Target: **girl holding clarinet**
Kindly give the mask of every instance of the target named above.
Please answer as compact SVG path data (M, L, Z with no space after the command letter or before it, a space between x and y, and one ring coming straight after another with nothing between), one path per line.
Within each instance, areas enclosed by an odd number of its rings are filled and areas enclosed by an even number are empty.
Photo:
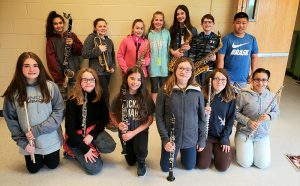
M207 133L206 146L203 151L197 153L197 167L201 169L207 169L213 161L216 169L219 171L225 171L229 168L231 161L231 150L229 138L231 134L234 121L236 104L235 95L231 87L229 78L226 70L222 69L215 69L206 79L205 85L202 90L205 98L206 105L205 109L206 115Z
M156 104L156 120L157 126L162 142L162 146L160 164L162 171L167 172L169 169L170 152L175 151L173 164L176 166L176 161L179 150L181 154L181 162L185 170L190 170L194 168L196 164L196 151L201 152L205 146L205 123L204 100L203 94L201 92L200 87L195 81L193 71L193 64L191 60L185 57L182 57L177 59L174 69L174 73L168 78L164 87L159 91ZM170 129L171 124L170 117L174 114L175 118L175 143L170 142Z
M239 96L237 98L237 108L236 119L238 122L237 127L237 131L235 135L236 157L237 163L243 167L249 167L253 165L261 169L266 168L270 165L271 161L270 143L269 132L270 124L270 120L276 119L279 115L279 110L277 101L277 97L281 89L279 89L275 95L271 93L268 87L268 84L270 76L270 72L263 68L258 68L253 72L252 77L252 87L248 89L243 89Z
M136 161L138 163L137 174L139 176L144 176L146 172L146 158L148 154L148 127L152 124L153 120L154 104L146 88L146 84L144 74L142 69L137 66L128 69L123 77L123 81L120 89L120 93L113 99L110 110L110 118L113 124L118 127L119 131L119 136L122 143L123 151L122 153L124 154L128 165L131 166L135 165Z
M49 76L46 72L42 62L38 56L31 52L24 52L19 57L16 65L16 69L12 81L4 93L3 114L14 141L16 142L20 149L20 153L24 155L27 169L31 173L36 173L42 168L44 163L50 170L56 168L59 164L59 154L63 139L61 125L63 118L64 102L57 86L54 82L51 81ZM29 142L33 140L33 144ZM28 122L30 125L28 128Z

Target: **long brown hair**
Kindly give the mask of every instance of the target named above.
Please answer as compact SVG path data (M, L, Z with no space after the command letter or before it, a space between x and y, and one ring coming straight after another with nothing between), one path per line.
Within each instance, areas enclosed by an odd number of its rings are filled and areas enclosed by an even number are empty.
M96 96L92 102L96 102L100 100L101 98L101 90L102 92L100 85L99 86L99 81L98 76L95 70L91 68L82 68L78 73L76 80L75 86L74 88L74 92L71 98L69 99L76 99L78 105L82 105L84 101L83 90L81 86L81 82L83 73L88 72L92 74L95 79L95 88L94 88Z
M173 88L177 81L176 72L180 63L187 62L191 65L192 69L192 73L190 78L187 83L188 85L199 86L195 80L194 73L194 67L193 63L190 58L185 57L181 57L177 59L174 66L174 70L172 74L167 80L165 86L166 87L165 92L168 96L172 96L171 95L173 91Z
M133 96L137 96L138 114L141 119L142 122L146 120L149 114L147 113L149 112L148 109L147 100L149 97L150 96L148 92L146 87L146 83L143 71L140 67L136 66L131 67L133 68L129 68L123 77L123 79L122 84L120 88L120 92L118 96L117 95L117 100L118 104L116 106L116 111L117 109L116 115L118 120L121 121L122 109L122 101L123 97L122 92L123 89L127 89L126 90L127 95L129 91L129 88L127 80L130 75L134 73L138 73L141 74L141 85L138 89L136 94Z
M202 89L203 94L206 100L207 99L208 99L209 80L209 78L214 78L217 72L219 72L225 76L226 78L227 79L225 88L222 90L220 94L221 94L222 98L225 102L229 102L235 99L235 94L231 86L229 77L227 71L225 69L217 68L209 74L205 80L205 84L203 88ZM212 89L213 91L213 88Z
M154 19L156 15L161 15L163 18L163 25L161 29L162 31L165 27L166 22L165 24L165 18L164 13L160 11L156 11L153 15L152 20L151 18L150 26L148 32L148 33L152 32L150 31L155 29L154 25L153 21L154 23Z
M50 93L47 84L47 80L51 80L50 76L47 73L41 60L35 53L31 52L23 52L19 57L15 68L15 72L12 80L10 84L2 96L7 98L9 102L13 102L16 99L19 105L22 106L24 105L24 101L27 101L27 93L26 88L28 83L27 82L26 78L23 73L22 70L24 62L26 59L31 58L37 62L39 70L40 70L36 83L39 84L40 91L42 95L43 99L43 102L48 103L51 99Z

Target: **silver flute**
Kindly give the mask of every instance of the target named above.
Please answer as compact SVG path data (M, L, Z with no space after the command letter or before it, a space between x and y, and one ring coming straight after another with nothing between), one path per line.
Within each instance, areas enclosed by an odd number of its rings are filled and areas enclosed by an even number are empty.
M268 111L268 110L276 99L283 88L284 86L282 85L275 94L273 98L272 99L269 104L264 111L265 112L262 112L255 121L259 121L258 120L262 115L267 113ZM246 141L252 136L253 136L256 131L256 129L252 130L251 131L248 135L247 134Z
M212 78L209 78L209 82L208 93L208 100L206 106L206 107L210 107L211 97L211 84ZM209 123L210 118L210 114L211 113L207 114L206 119L206 140L208 137Z
M87 96L87 92L84 92L84 102L82 108L82 126L81 124L83 132L82 135L84 138L86 135L86 125L87 109L87 103L88 101Z

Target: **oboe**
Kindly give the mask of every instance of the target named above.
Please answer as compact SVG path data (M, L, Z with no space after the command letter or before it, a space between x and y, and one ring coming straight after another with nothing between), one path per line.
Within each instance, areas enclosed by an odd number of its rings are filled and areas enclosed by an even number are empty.
M28 116L27 103L28 102L24 101L24 106L26 118L27 128L28 131L30 131L29 117ZM35 165L35 162L36 164L34 152L33 154L30 154L31 158L31 159ZM29 140L29 142L30 146L34 146L33 140Z
M87 101L88 101L87 97L87 93L85 91L84 93L84 100L82 108L82 126L81 124L82 129L83 133L82 131L82 136L85 137L86 135L86 125L87 109Z
M211 95L211 83L212 79L210 78L209 79L208 95L208 99L207 102L206 107L210 107ZM210 114L207 114L206 119L206 140L208 137L209 123L210 118Z
M259 121L258 120L262 115L267 113L268 111L268 110L276 99L283 88L284 86L282 85L278 90L272 99L269 104L264 111L265 112L262 112L255 121ZM251 136L253 136L256 130L257 129L251 130L251 133L248 134L246 138L246 142Z
M128 125L128 121L127 108L126 90L126 88L122 88L121 92L122 90L122 122ZM121 153L125 155L127 155L126 145L126 141L122 140L123 145L123 149ZM123 132L125 133L128 131Z
M168 182L169 180L170 182L175 180L175 178L173 172L174 162L174 158L175 150L170 152L169 163L169 174L167 178ZM169 136L170 140L170 142L173 146L175 143L175 135L174 131L175 125L175 118L174 113L170 118L170 138Z

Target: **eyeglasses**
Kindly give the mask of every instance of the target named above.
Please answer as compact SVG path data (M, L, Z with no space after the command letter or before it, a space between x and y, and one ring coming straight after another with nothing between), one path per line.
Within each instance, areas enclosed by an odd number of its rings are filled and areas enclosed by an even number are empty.
M95 83L95 78L89 78L91 79L86 78L82 78L81 81L84 83L89 83L87 82L94 83Z
M270 80L263 78L265 79L261 79L257 78L252 80L256 83L262 82L265 83L269 81Z
M191 73L192 71L192 69L190 68L178 67L178 70L181 72L185 71L187 73Z
M227 79L221 79L217 77L216 78L212 78L214 82L215 81L223 83L226 83L227 81Z

